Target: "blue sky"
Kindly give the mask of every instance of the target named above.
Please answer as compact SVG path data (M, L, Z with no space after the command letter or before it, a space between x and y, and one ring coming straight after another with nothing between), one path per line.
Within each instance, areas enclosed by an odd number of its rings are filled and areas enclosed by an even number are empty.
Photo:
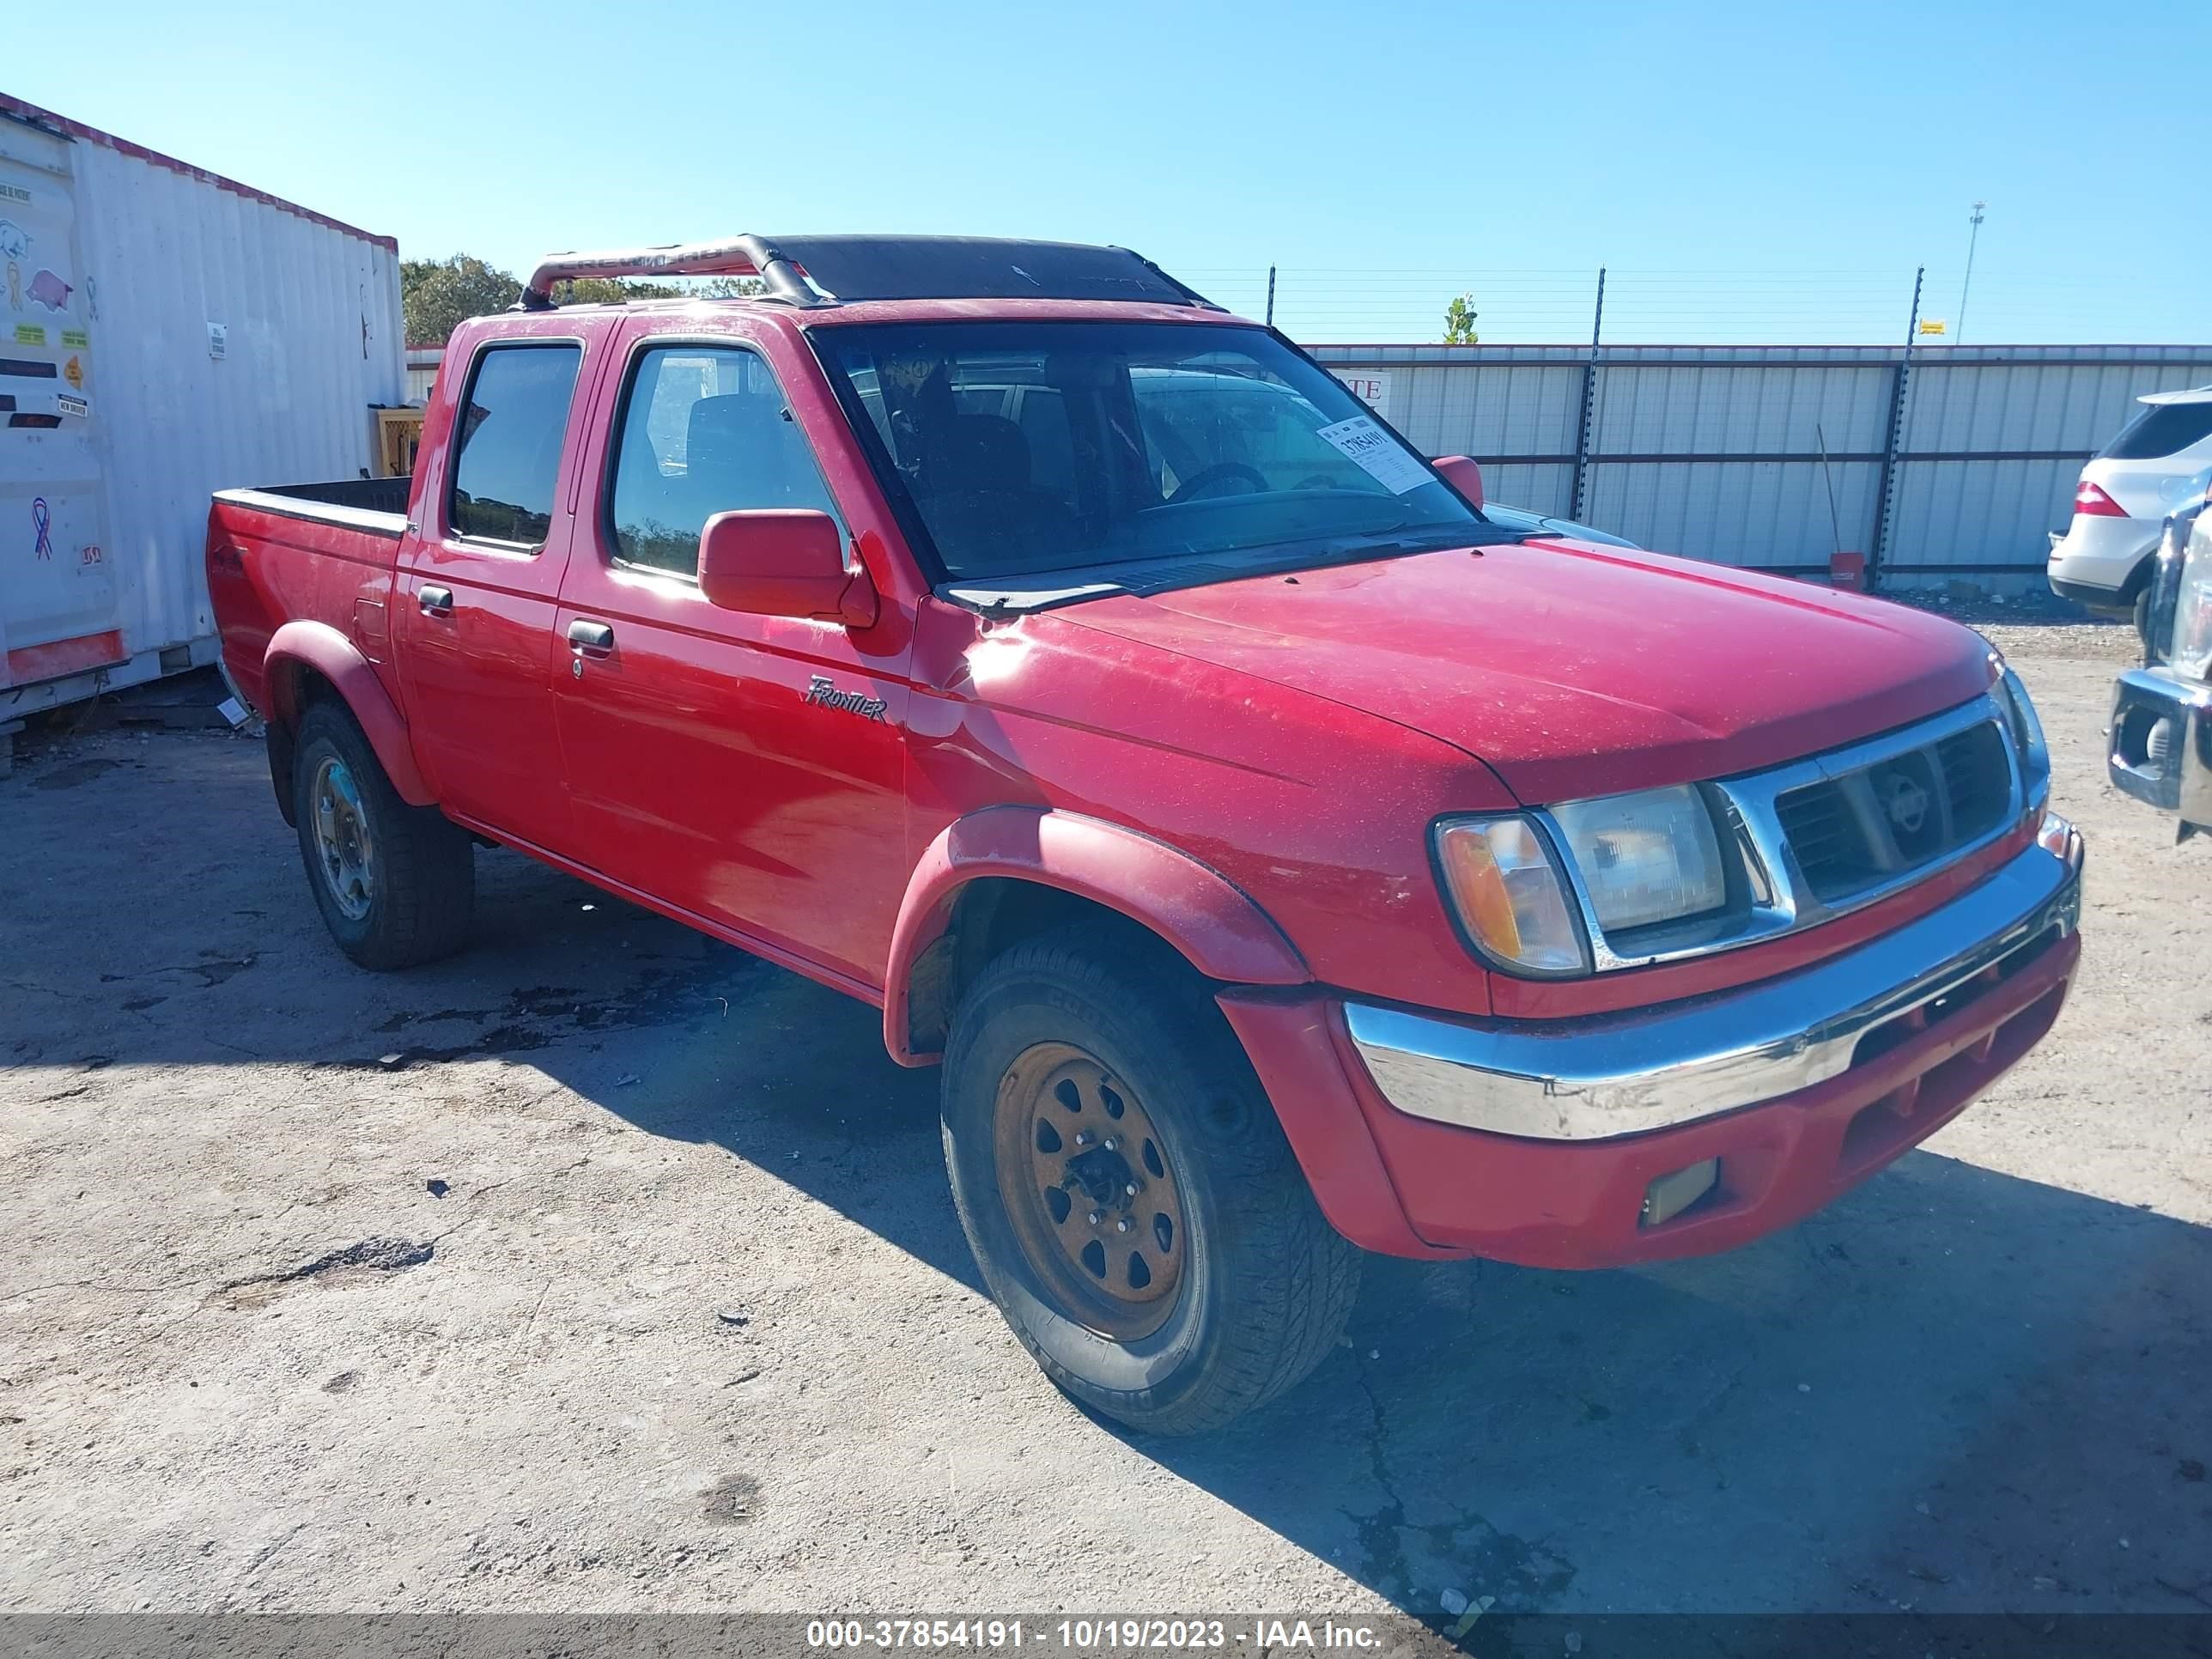
M2200 91L2212 54L2212 6L2171 0L2094 9L2053 3L1650 6L1324 3L1065 7L1029 4L651 5L196 7L106 0L96 9L20 9L0 88L398 239L410 257L468 250L516 270L552 247L666 241L732 231L886 229L1027 235L1128 244L1240 310L1262 304L1267 267L1280 266L1278 321L1307 342L1432 339L1450 295L1472 289L1486 339L1586 339L1595 270L1608 266L1608 339L1864 341L1902 336L1916 265L1929 267L1925 313L1955 322L1971 200L1988 200L1964 339L2202 342L2212 337L2211 109Z

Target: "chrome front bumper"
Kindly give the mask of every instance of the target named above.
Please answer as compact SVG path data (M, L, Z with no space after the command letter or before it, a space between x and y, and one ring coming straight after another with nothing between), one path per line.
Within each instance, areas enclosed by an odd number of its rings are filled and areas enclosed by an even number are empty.
M2200 826L2212 827L2212 686L2181 678L2162 666L2124 672L2117 681L2108 752L2108 779L2121 792Z
M2072 933L2079 921L2081 842L2069 824L2052 817L2041 839L1961 896L1875 940L1790 975L1650 1011L1553 1022L1463 1023L1376 1005L1346 1003L1348 1030L1377 1087L1393 1106L1413 1115L1516 1137L1589 1141L1680 1125L1807 1089L1845 1072L1867 1035L1946 996L2015 953L2039 950L2049 936Z

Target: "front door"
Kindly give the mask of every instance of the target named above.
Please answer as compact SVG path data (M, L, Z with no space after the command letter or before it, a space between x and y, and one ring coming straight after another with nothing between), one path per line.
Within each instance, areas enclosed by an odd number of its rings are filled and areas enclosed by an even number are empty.
M585 860L651 896L738 931L766 950L877 987L904 880L904 651L884 642L904 629L732 613L708 604L695 582L699 535L708 516L744 507L821 508L846 523L764 347L734 332L701 339L656 338L635 324L614 417L595 438L602 477L581 498L556 626L570 657L556 684L560 729Z
M560 853L576 840L562 780L551 685L566 654L555 642L555 612L571 541L561 466L586 349L580 339L502 339L478 349L463 381L440 475L427 478L416 504L422 521L393 596L396 653L417 758L446 810L514 839Z

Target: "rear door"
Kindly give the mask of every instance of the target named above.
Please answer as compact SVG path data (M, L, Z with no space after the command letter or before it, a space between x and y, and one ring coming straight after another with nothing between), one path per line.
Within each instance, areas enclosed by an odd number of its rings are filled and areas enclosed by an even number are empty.
M877 986L904 883L905 619L890 613L872 629L852 631L836 623L738 614L710 605L696 585L698 533L708 515L745 507L820 508L852 525L832 495L787 386L810 366L771 329L672 337L639 319L603 398L614 410L590 442L599 475L582 490L558 624L569 659L556 680L562 737L586 860L627 885L742 934L769 954L799 958L862 985Z
M584 319L581 329L562 319L556 331L482 339L456 370L448 441L425 447L434 459L416 500L419 520L400 574L392 626L417 760L447 810L507 837L559 853L575 843L555 720L552 678L566 663L555 639L555 611L572 539L574 430L585 425L591 374L597 369L590 335L606 336L606 319Z

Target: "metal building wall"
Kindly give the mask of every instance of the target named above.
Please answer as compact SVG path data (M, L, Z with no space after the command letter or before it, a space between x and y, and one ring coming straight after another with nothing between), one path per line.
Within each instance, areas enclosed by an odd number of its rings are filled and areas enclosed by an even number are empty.
M214 632L203 568L208 496L215 489L355 477L371 458L372 404L404 402L398 254L393 248L97 143L75 143L80 234L98 308L94 345L120 622L133 652L204 637ZM223 327L223 356L210 355L209 324Z
M411 404L427 404L434 392L435 380L444 354L443 345L409 345L405 349L406 401Z
M1336 373L1384 380L1384 416L1428 453L1468 453L1484 463L1487 490L1500 501L1578 519L1651 546L1736 565L1782 569L1824 568L1836 547L1875 555L1892 580L2040 570L2051 532L2064 530L2080 466L2133 415L2139 393L2212 381L2212 346L2047 346L1938 348L1820 347L1565 346L1320 346L1313 355Z
M2002 563L2024 556L2039 564L2047 545L2045 532L2065 529L2081 464L2137 411L2140 394L2212 382L2212 348L2050 346L2036 348L1970 348L1917 356L1911 371L1903 419L1887 567L1895 573Z
M0 720L212 659L214 623L204 586L204 544L209 493L222 487L356 477L373 457L373 405L404 400L397 245L0 94L0 204L8 274L0 305L12 358L0 391L13 399L0 456L0 550L26 562L0 572Z

